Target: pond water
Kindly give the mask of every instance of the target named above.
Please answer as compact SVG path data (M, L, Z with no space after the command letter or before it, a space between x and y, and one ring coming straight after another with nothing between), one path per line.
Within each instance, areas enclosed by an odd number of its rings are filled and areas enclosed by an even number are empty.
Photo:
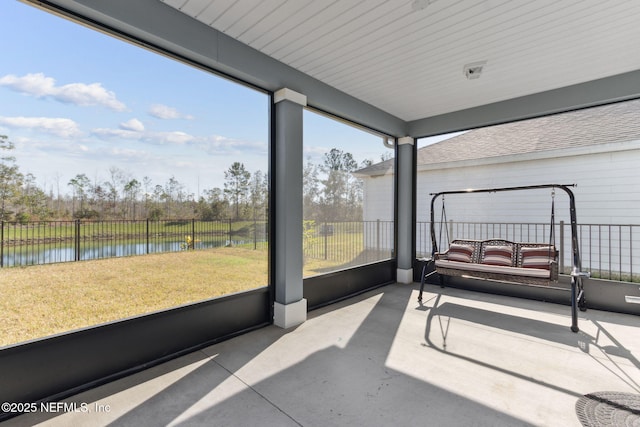
M140 243L107 244L101 245L94 244L80 247L79 261L149 254L154 253L177 252L184 250L184 240ZM13 247L5 247L2 259L2 267L8 267L34 265L76 261L76 250L73 245L65 246L46 247L44 246L27 248ZM195 249L205 249L233 245L241 245L254 242L220 240L204 241L196 243Z

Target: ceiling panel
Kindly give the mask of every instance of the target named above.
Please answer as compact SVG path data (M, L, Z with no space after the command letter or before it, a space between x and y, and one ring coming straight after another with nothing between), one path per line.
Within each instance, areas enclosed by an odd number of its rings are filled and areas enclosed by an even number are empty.
M181 10L186 14L194 17L204 23L220 30L221 31L219 23L225 16L229 10L234 6L235 2L234 0L188 0L185 6ZM200 11L196 14L190 14L186 9L186 7L193 7Z
M306 33L313 18L329 6L325 2L317 1L312 1L305 7L299 7L301 2L296 2L295 13L287 16L286 20L281 22L267 34L263 34L254 41L252 46L270 55L275 50L287 45L298 37Z
M402 119L409 121L518 97L640 69L640 2L633 0L457 0L235 0L160 0L188 15L276 59ZM463 65L478 61L487 61L481 77L469 81L463 73Z
M338 30L345 27L361 15L362 2L353 2L345 1L338 4L334 7L325 9L308 22L306 28L307 30L305 34L274 51L273 55L282 61L293 65L292 61L295 60L301 61L313 54L318 49L327 45L332 45L340 40L341 36ZM375 6L385 2L382 0L370 0L367 2L369 7Z

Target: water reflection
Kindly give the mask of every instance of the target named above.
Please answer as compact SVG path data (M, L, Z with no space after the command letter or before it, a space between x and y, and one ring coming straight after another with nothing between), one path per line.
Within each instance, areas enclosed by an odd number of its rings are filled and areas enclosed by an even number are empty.
M79 260L90 260L157 253L174 252L185 250L185 240L180 240L172 241L141 243L130 243L97 245L85 246L81 245L78 256L76 247L72 245L46 248L31 248L25 251L20 251L18 247L11 251L5 250L2 259L4 267L8 267L68 262ZM213 241L197 241L195 249L206 249L232 245L243 245L248 242L242 241L217 240Z

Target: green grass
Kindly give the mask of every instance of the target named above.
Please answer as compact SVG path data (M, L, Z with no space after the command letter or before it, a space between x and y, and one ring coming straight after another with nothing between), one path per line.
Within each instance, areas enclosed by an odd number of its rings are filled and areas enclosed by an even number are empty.
M258 243L256 251L252 241L243 245L177 252L33 266L0 269L0 291L3 297L0 301L0 346L12 344L191 303L268 285L268 242ZM362 250L362 233L346 232L328 236L326 241L329 256L325 260L323 255L305 258L303 277L326 273L389 257L389 254ZM311 242L319 250L324 250L324 236ZM235 232L253 226L252 222L238 223ZM165 227L189 235L178 224ZM133 223L126 231L131 233L135 228Z
M0 301L0 346L16 343L133 316L152 312L228 294L266 286L268 282L267 252L235 247L120 258L4 269L0 270L0 287L3 297Z
M253 250L253 244L242 246L86 261L0 269L0 347L68 331L187 304L216 297L266 286L268 282L268 259L266 250ZM362 257L358 256L344 261L308 259L305 263L303 277L325 273L350 266Z

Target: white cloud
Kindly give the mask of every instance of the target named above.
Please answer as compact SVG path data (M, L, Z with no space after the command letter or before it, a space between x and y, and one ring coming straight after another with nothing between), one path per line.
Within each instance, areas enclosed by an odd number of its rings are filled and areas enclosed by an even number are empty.
M18 92L24 93L38 97L43 97L48 95L55 91L55 79L46 77L41 72L36 74L28 74L22 77L18 77L14 75L7 75L0 78L0 85L9 87L9 88Z
M133 118L128 121L124 122L119 125L120 129L124 130L140 132L144 131L145 128L143 123L137 119Z
M60 102L73 104L81 106L89 106L100 105L116 111L126 111L126 105L118 100L114 92L106 90L101 83L93 83L89 84L81 83L73 83L61 86L57 86L54 78L45 76L43 73L34 73L19 77L11 74L0 77L0 86L5 86L15 91L41 98L50 97Z
M265 142L240 140L217 135L212 135L198 142L198 147L209 154L213 155L228 154L234 154L248 152L267 153L267 145Z
M149 136L154 139L165 143L176 144L180 145L196 140L195 137L184 132L176 131L172 132L159 132Z
M111 147L108 151L101 154L114 158L114 161L119 160L133 162L146 160L150 157L149 153L144 151L126 148Z
M180 113L177 109L161 104L154 104L150 106L149 113L152 116L161 119L186 119L190 120L193 119L193 116Z
M144 133L139 132L131 130L122 129L102 128L96 128L91 131L92 134L102 139L112 139L114 138L119 139L140 140L144 138Z
M25 128L49 133L60 137L69 138L80 136L81 132L77 123L70 119L64 118L32 117L4 117L0 116L0 124L2 124L14 128Z
M143 124L136 119L132 119L127 122L121 123L118 129L110 128L97 128L92 130L91 134L103 140L128 140L139 141L150 144L159 145L187 145L201 150L210 155L242 154L247 152L260 153L267 153L267 142L239 140L217 135L212 135L205 137L196 136L182 131L156 132L149 131L144 128Z
M313 163L322 162L325 154L330 150L326 147L314 146L305 146L303 152L304 159L305 163L309 161Z
M165 132L154 132L123 129L121 124L120 129L104 128L97 128L92 130L92 134L102 139L123 139L143 141L148 143L160 145L170 144L181 145L191 142L196 141L196 137L187 133L179 131Z

